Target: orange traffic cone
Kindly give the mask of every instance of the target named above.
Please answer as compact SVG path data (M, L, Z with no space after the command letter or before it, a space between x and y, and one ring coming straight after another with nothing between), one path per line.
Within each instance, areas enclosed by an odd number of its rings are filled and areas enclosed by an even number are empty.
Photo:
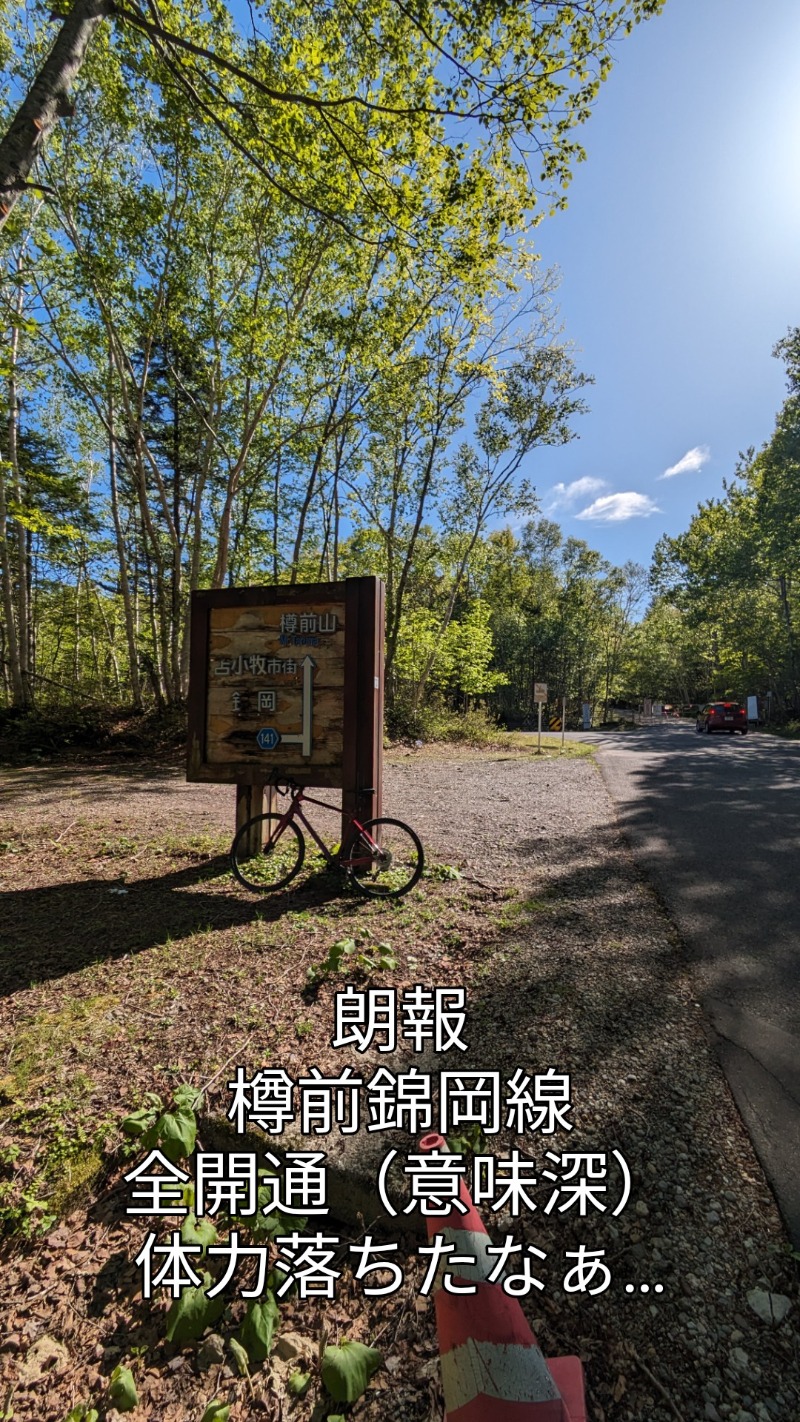
M454 1280L476 1283L475 1294L451 1294L439 1286L434 1297L447 1422L587 1422L582 1364L578 1356L546 1360L517 1300L503 1291L501 1284L486 1282L497 1258L486 1253L490 1238L462 1180L459 1199L467 1208L463 1215L454 1207L446 1217L427 1217L428 1238L441 1234L460 1251L475 1257L476 1264L453 1269ZM420 1140L420 1151L448 1150L444 1137L431 1133Z

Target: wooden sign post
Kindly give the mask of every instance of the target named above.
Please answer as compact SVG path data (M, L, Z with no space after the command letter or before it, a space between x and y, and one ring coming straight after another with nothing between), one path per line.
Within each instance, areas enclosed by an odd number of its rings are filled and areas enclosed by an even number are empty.
M381 815L383 709L384 588L381 579L366 577L331 583L219 589L192 593L187 780L236 784L236 828L262 811L264 786L273 778L297 781L300 785L341 788L343 811L365 820Z

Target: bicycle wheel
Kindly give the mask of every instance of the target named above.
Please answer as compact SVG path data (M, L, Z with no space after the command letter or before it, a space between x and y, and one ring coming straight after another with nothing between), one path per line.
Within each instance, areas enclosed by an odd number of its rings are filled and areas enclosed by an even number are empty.
M292 820L285 825L279 836L273 839L281 819L278 814L263 814L247 821L238 832L233 842L230 855L232 870L239 883L252 892L269 892L285 886L299 871L304 861L305 841L296 824ZM254 841L258 846L255 853L251 852Z
M424 867L424 854L422 845L416 833L402 822L387 818L378 818L363 823L363 832L357 830L341 862L360 891L368 896L385 897L399 897L406 893L418 882Z

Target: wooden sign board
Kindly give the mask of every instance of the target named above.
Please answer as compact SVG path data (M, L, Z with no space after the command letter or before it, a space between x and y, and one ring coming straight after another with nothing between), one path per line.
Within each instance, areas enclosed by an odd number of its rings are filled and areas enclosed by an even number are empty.
M382 761L384 603L383 583L377 578L356 578L337 583L234 588L192 593L191 648L187 779L260 786L275 776L302 784L343 788L346 808L360 816L379 814Z

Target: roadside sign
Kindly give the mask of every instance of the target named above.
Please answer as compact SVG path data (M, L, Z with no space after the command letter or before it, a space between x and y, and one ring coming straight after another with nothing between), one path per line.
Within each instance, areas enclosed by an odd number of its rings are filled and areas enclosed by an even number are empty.
M758 697L753 695L747 695L747 720L751 722L757 722L759 718L758 713Z
M344 812L368 819L380 814L383 740L384 588L380 578L358 577L329 583L273 585L201 590L192 593L187 780L237 785L237 823L260 813L264 787L274 779L342 790Z
M546 683L535 682L533 690L533 701L537 703L546 703L548 698L548 688Z

